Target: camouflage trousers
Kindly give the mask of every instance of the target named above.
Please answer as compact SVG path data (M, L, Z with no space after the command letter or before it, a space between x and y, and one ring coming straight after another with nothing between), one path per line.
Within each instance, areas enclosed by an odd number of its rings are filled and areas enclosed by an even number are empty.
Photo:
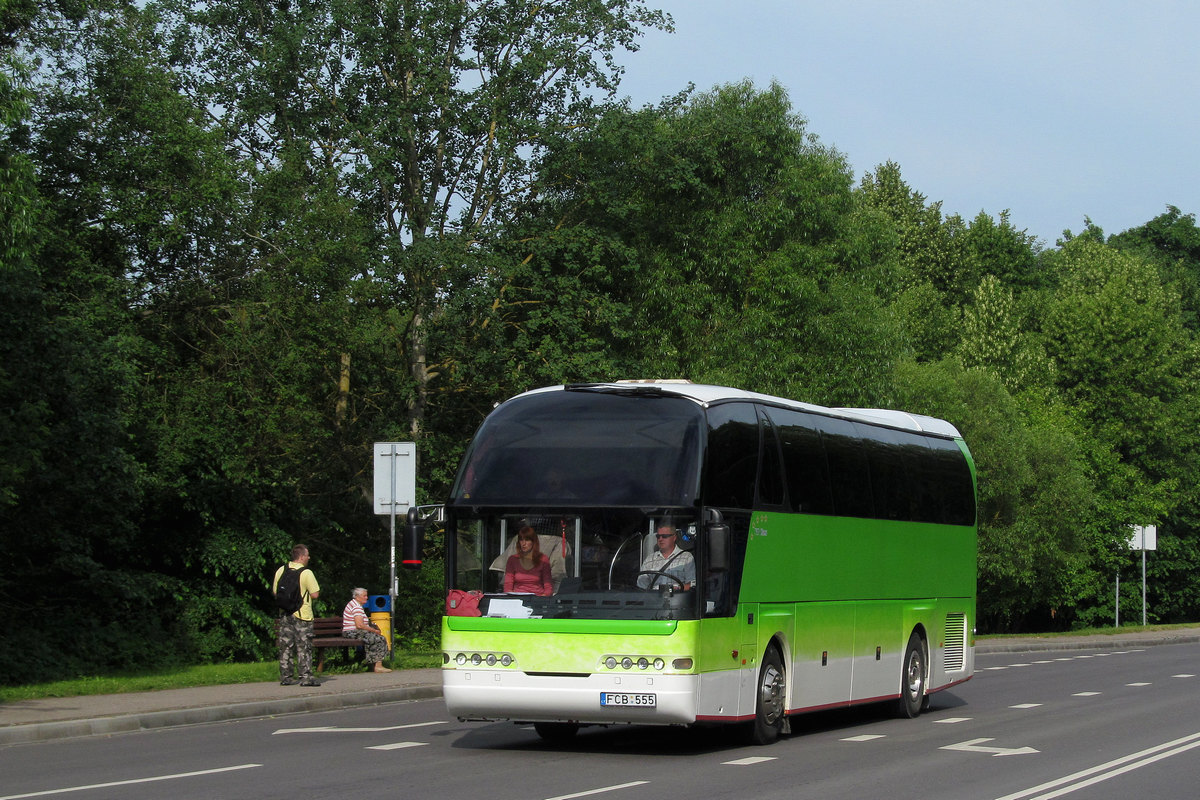
M278 636L280 680L286 680L292 677L293 665L296 669L296 677L301 681L313 678L312 660L313 622L299 619L289 614L284 614L280 619Z
M369 664L381 662L387 658L388 652L387 643L384 636L373 631L355 629L341 633L344 637L362 640L365 651L364 661Z

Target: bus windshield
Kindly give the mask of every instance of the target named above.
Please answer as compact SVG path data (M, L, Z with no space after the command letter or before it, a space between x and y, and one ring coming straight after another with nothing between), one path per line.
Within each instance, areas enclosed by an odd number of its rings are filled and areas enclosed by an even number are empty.
M616 505L694 507L698 490L700 434L703 418L701 408L694 402L676 397L660 397L648 403L644 396L588 391L573 391L528 395L509 402L494 411L481 427L463 463L452 497L452 504L467 504L611 506Z
M501 406L486 419L464 461L446 511L454 534L448 550L452 587L485 591L484 615L596 619L692 619L716 605L702 603L703 579L697 573L701 532L696 520L704 413L695 401L634 391L614 392L576 390L523 396ZM517 562L518 534L536 535L537 566L528 555L523 566ZM550 567L550 586L544 586L538 573L543 558Z

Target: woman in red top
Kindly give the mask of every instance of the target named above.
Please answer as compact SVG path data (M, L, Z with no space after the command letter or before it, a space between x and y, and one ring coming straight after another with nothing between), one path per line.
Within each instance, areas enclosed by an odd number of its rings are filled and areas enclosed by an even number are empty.
M549 559L541 553L537 534L531 526L525 526L520 529L517 536L516 553L508 558L505 569L504 592L529 593L544 596L551 596L553 587Z

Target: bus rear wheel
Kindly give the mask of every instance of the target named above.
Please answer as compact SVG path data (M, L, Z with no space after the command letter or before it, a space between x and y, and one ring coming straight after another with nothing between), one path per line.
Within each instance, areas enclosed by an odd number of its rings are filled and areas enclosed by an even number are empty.
M575 736L579 729L579 723L563 722L534 722L534 728L539 737L548 742L561 742L569 740Z
M756 711L752 731L751 740L754 744L763 745L770 744L777 740L783 727L785 713L785 675L781 658L777 649L771 645L764 654L757 684L756 699Z
M928 668L924 642L917 631L913 631L909 639L902 664L900 695L895 707L897 716L904 718L916 718L920 713L927 699L925 692Z

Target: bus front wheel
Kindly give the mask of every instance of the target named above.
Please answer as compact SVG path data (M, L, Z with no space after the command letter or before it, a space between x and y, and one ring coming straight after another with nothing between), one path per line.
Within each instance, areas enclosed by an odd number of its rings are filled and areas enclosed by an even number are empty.
M785 675L781 658L777 649L771 645L764 654L757 684L755 718L752 731L752 743L760 745L770 744L777 739L783 727L785 707Z
M900 696L896 703L897 716L904 718L916 718L920 713L927 698L925 694L926 682L928 672L926 653L923 640L917 631L913 631L909 639L902 664Z

